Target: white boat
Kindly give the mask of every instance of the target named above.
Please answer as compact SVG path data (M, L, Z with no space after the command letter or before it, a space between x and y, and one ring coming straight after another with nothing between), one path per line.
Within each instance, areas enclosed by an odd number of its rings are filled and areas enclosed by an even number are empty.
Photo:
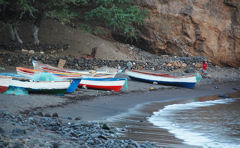
M108 90L112 90L117 92L120 91L120 90L126 82L128 80L124 78L82 78L81 81L82 82L78 85L81 87L91 88L95 89Z
M146 82L155 83L161 84L168 85L180 86L188 88L194 88L196 83L197 83L197 79L196 75L184 76L173 76L168 74L154 73L141 71L133 70L126 70L125 73L131 78L137 80Z
M59 73L57 74L66 76L70 77L73 77L74 79L74 75L83 75L80 77L95 78L93 77L108 78L112 78L116 76L117 72L98 71L92 70L81 71L77 70L73 70L61 68L55 67L47 64L43 64L43 63L38 61L32 60L33 66L35 70L40 70L52 73Z
M9 80L11 81L7 81L9 83L8 86L9 87L23 88L27 90L31 93L70 93L74 92L77 88L81 80L81 79L68 80L54 81L35 81L30 79L24 78L23 78L20 76L13 76L10 73L8 77L12 78ZM4 81L5 83L6 81L6 80ZM6 75L8 74L3 74Z

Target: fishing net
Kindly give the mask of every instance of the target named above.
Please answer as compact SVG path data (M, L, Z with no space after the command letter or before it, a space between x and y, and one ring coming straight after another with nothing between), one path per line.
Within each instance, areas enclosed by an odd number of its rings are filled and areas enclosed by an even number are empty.
M51 73L45 72L41 72L39 73L35 73L33 77L33 80L36 81L62 81L62 79L58 77Z
M16 87L9 87L7 91L3 93L6 94L20 95L28 95L28 91L24 88Z
M202 76L198 73L196 73L196 78L198 84L202 78Z
M128 89L128 80L129 79L125 78L125 87L127 91Z

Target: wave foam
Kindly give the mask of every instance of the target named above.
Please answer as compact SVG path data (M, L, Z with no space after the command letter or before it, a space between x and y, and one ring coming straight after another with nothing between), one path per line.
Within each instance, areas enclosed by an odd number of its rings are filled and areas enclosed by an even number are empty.
M153 114L149 119L148 117L148 121L161 128L167 129L170 133L174 134L177 138L184 140L184 143L191 145L199 146L204 147L218 147L216 148L225 147L223 148L229 147L233 148L235 147L239 147L239 145L232 144L228 143L221 143L217 142L210 137L205 136L203 133L199 133L193 132L189 129L178 125L178 124L171 121L169 119L170 116L175 114L180 111L187 110L195 109L201 107L205 107L220 104L225 104L230 103L234 101L233 99L222 99L220 100L209 101L201 102L194 102L183 104L175 104L166 106L162 109L158 111L153 113Z

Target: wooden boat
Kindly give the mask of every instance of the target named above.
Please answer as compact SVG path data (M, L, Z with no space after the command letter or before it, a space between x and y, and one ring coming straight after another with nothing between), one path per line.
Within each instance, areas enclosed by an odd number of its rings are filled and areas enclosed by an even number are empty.
M24 88L27 90L31 93L55 93L59 94L68 93L72 93L75 91L79 84L80 80L78 79L70 81L38 81L24 80L12 79L12 81L9 87L13 87Z
M9 87L23 88L27 90L31 93L62 93L73 93L77 88L81 80L81 79L68 80L56 81L34 81L30 79L22 78L20 75L19 77L13 76L8 76L11 78L9 83Z
M95 89L108 90L112 90L116 92L120 91L120 90L126 82L128 80L124 78L82 78L81 83L78 85L81 87L83 87Z
M117 73L118 72L112 73L105 71L97 71L91 70L83 71L73 70L61 68L55 67L47 64L43 64L43 63L38 61L32 60L33 65L34 69L38 70L42 70L48 72L61 74L66 75L82 75L84 77L96 77L107 78L111 78L115 77L115 76Z
M12 78L8 76L0 76L0 93L6 92L10 84L11 84Z
M61 73L54 71L46 71L53 74L54 74L54 75L63 79L73 79L90 78L112 78L117 74L89 74L73 73L65 73L61 72ZM35 73L38 73L45 72L44 70L40 70L32 69L21 67L17 67L16 69L18 74L25 77L33 79L31 78L33 78Z
M188 88L194 88L197 81L196 75L186 76L173 76L168 74L154 73L141 71L133 70L130 71L126 70L125 72L129 77L133 79L142 81L151 83L155 83L153 82L160 84L169 85L180 86Z
M116 78L111 78L93 77L90 76L88 78L86 75L82 76L82 75L71 76L57 73L52 73L55 75L61 78L66 79L77 79L75 78L81 79L81 82L79 83L79 87L83 87L82 86L89 88L106 90L110 90L119 91L125 83L126 79ZM18 74L28 78L33 79L34 78L34 74L44 72L44 71L32 69L20 67L17 67L17 72Z

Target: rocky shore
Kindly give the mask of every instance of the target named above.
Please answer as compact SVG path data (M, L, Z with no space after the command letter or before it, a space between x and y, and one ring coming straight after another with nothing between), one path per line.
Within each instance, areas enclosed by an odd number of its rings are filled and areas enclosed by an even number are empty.
M144 147L148 148L155 147L154 143L147 142L143 143L139 143L133 140L121 140L121 135L118 133L124 133L125 129L118 129L110 126L106 123L98 122L89 122L81 120L81 116L76 118L59 116L58 113L44 113L36 110L52 107L57 107L100 96L119 96L133 92L148 92L161 89L176 89L176 87L151 84L133 81L129 78L128 85L128 89L124 88L118 93L107 91L85 89L79 88L74 94L68 94L63 97L46 97L44 101L44 96L31 96L26 97L22 96L10 97L6 95L1 95L0 127L0 147L13 147L17 148L28 147L49 147L53 148L78 147L120 147L135 148ZM60 51L56 50L51 50L49 53L39 50L16 50L13 52L0 52L0 56L1 72L9 71L9 67L13 67L10 71L15 71L15 66L32 67L31 60L33 59L41 61L48 64L56 66L60 59L66 60L65 68L84 70L92 69L97 70L104 68L108 70L116 70L124 68L128 61L120 60L112 60L92 58L87 58L71 56L62 56ZM186 75L201 72L201 63L206 57L181 57L164 55L158 56L144 54L140 49L134 48L132 54L138 54L138 58L132 61L134 69L168 73L176 75ZM211 76L210 78L204 79L197 85L213 84L211 89L218 89L218 84L231 81L238 81L240 77L240 73L239 69L228 67L220 67L214 64L209 61L208 71ZM128 77L122 73L121 75L117 75L117 77ZM11 108L13 112L8 112ZM51 100L50 102L46 100Z
M0 147L19 148L39 147L58 148L80 147L84 148L93 147L114 147L143 148L149 148L154 147L154 144L147 142L143 144L140 144L135 141L131 140L120 140L116 128L108 126L106 123L94 122L88 122L77 119L73 120L69 118L65 119L60 118L56 112L52 116L49 114L45 114L44 116L42 112L34 112L27 115L14 115L8 112L1 110L0 113Z

